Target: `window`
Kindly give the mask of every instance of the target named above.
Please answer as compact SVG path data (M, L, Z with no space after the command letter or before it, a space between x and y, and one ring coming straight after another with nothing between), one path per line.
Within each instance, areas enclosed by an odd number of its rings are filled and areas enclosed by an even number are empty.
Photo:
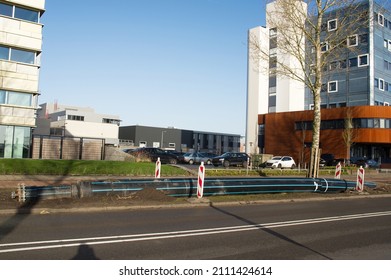
M347 64L346 60L343 60L339 61L339 67L340 69L344 69L347 68Z
M338 81L332 81L328 82L328 91L329 93L333 92L337 92L338 90Z
M391 51L391 40L388 40L388 46L387 47L388 51Z
M31 10L15 6L15 13L14 17L17 18L22 19L27 21L38 22L39 18L39 13L36 11Z
M368 54L364 54L366 55L359 55L358 58L358 65L359 67L368 66L369 64Z
M9 60L9 48L7 47L0 46L0 59Z
M269 31L269 36L272 37L276 36L277 34L277 28L271 28Z
M28 51L19 49L15 49L3 46L0 46L0 59L8 60L25 63L30 64L35 64L35 57L36 53L32 51Z
M271 39L270 37L269 44L269 48L272 49L277 48L277 37L272 37Z
M7 104L21 106L31 106L32 104L32 94L28 93L16 92L0 90L0 104Z
M379 79L379 90L384 91L385 87L385 83L383 79Z
M388 68L389 66L389 64L387 60L384 60L384 64L382 65L384 65L384 69L386 70L390 69Z
M375 88L378 88L379 86L379 79L375 78L374 83Z
M384 39L384 48L387 48L388 50L388 40L386 39Z
M39 12L37 11L24 8L16 6L0 3L0 15L11 17L28 21L35 22L39 22Z
M277 79L276 76L270 76L269 79L269 88L273 87L277 87L276 86Z
M12 17L13 10L13 6L12 5L8 5L6 4L0 3L0 14L6 16Z
M6 91L2 90L0 90L0 104L5 104L6 98Z
M35 63L35 52L27 51L16 49L11 49L11 55L10 60L24 63L33 64Z
M349 61L349 67L357 67L358 65L358 61L356 57L354 58L350 58Z
M377 17L378 23L379 25L384 26L384 16L383 15L379 13Z
M329 69L330 71L335 70L338 68L338 62L336 61L334 61L329 64Z
M359 36L359 40L360 44L367 44L368 42L368 34L362 34L360 35Z
M334 20L329 20L327 25L328 27L328 31L332 31L336 30L338 26L337 27L338 23L337 25L337 19L332 19Z
M356 33L355 35L349 36L347 39L347 46L349 47L353 46L357 46L358 44L358 36Z
M325 52L329 50L329 46L328 42L322 42L321 45L321 52Z
M271 57L270 56L269 64L269 68L276 68L277 66L277 57L275 56Z

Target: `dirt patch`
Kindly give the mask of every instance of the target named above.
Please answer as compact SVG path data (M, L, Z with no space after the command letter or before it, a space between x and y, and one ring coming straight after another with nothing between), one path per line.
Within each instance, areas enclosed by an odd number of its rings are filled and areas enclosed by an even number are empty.
M143 188L145 189L139 191L134 194L133 199L140 200L147 200L161 202L171 202L176 200L175 198L167 195L161 191L157 190L153 188Z

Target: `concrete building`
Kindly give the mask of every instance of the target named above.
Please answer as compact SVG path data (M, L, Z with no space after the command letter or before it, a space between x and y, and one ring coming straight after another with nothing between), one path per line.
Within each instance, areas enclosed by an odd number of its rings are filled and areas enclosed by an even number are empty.
M35 117L37 105L37 99L39 92L39 76L40 62L42 47L42 33L43 25L39 22L44 10L45 0L11 0L11 1L0 1L0 119L0 158L26 158L30 156L31 131L35 126Z
M69 137L104 139L106 145L112 145L117 146L119 142L118 138L119 132L120 118L116 115L100 114L95 112L94 108L72 106L54 103L44 103L46 104L41 104L37 114L37 126L34 130L34 135L45 135Z
M181 152L199 151L204 152L209 152L219 154L230 151L231 152L240 152L240 135L208 132L185 130L174 128L164 128L152 127L135 125L133 126L124 126L119 128L119 137L121 142L136 147L155 147L164 149L175 150Z
M279 8L274 1L266 5L266 27L256 27L249 30L248 71L247 105L246 128L246 139L245 141L246 153L255 154L259 152L258 137L259 131L257 117L258 114L264 114L276 112L289 112L293 111L304 110L304 84L296 79L276 74L281 70L281 64L287 65L292 69L296 69L296 75L299 77L304 76L304 71L299 67L300 63L295 56L277 47L284 43L275 26L286 20L277 16L275 10ZM302 13L305 14L307 8L304 2L297 1ZM251 41L258 41L257 49L252 48ZM300 47L305 50L305 41L303 40ZM293 30L286 30L285 33L292 33L297 31ZM281 63L277 65L277 59Z
M331 55L322 69L323 76L321 98L322 117L320 147L323 153L332 153L337 158L364 157L376 159L383 163L391 161L391 109L389 105L391 101L391 12L372 0L365 0L358 2L355 11L366 17L352 17L356 26L353 30L346 27L350 23L342 20L339 15L347 14L345 10L334 10L329 12L323 20L322 33L325 38L337 30L345 28L348 32L342 40L345 44L333 60ZM265 85L269 73L255 72L251 73L251 51L249 47L248 103L247 118L246 149L250 147L249 142L256 143L257 148L262 152L275 155L286 154L292 155L297 162L308 162L312 138L313 98L311 93L308 89L296 90L295 96L305 107L295 106L278 109L278 101L275 110L270 109L275 106L270 96L270 78ZM344 141L345 121L350 115L353 124L354 138L349 149ZM270 43L276 32L278 37L279 30L273 30L269 28L257 28L250 30L250 34L257 32L264 37L268 36ZM328 42L324 38L324 52L330 52ZM258 100L257 113L251 100ZM279 80L277 76L276 83L277 92L276 97L278 99ZM311 66L307 64L307 69L310 74ZM292 103L292 98L286 100ZM270 44L269 51L273 52ZM311 47L307 44L307 49Z

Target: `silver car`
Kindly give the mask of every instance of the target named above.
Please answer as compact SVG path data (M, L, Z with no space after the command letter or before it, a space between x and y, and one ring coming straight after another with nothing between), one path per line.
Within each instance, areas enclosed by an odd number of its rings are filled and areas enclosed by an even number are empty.
M202 162L203 162L208 165L210 165L212 162L211 157L205 154L198 152L194 152L192 153L187 153L183 155L183 160L185 163L194 164L199 164Z

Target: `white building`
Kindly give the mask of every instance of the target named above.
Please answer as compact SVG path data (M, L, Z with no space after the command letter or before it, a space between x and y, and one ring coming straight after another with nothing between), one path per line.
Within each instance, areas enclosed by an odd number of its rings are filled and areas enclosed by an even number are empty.
M9 0L0 2L0 119L0 158L24 158L29 157L30 149L31 131L35 126L35 116L37 104L37 97L39 93L39 78L40 60L42 48L42 33L43 25L39 22L44 10L45 0Z
M248 76L247 99L246 134L245 146L247 154L258 153L258 136L259 132L258 121L258 115L277 112L287 112L304 110L305 91L305 87L304 83L281 74L285 70L281 69L283 65L291 69L296 69L296 76L304 76L304 72L300 66L297 56L292 55L287 51L285 51L283 46L285 43L277 30L276 26L280 26L286 19L282 18L280 12L276 12L279 4L288 0L277 0L266 4L266 26L250 29L248 35ZM302 5L303 15L306 14L306 3L297 0L297 5ZM285 34L291 32L295 34L295 30L287 25L284 38L290 37ZM305 41L303 40L301 49L305 50Z
M99 114L94 111L94 109L87 107L81 107L65 105L54 103L46 103L40 105L40 109L38 111L37 127L34 131L34 135L46 135L72 137L85 138L95 138L104 139L106 145L118 145L119 126L120 122L119 116L104 114Z

